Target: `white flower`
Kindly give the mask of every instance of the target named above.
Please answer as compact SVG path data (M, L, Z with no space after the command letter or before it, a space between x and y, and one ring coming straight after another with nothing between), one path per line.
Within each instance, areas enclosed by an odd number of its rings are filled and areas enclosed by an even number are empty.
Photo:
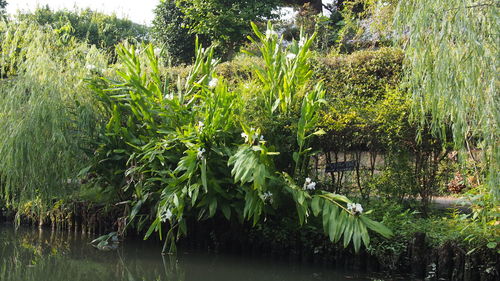
M212 65L214 65L218 62L217 61L216 59L212 59L211 62Z
M361 214L363 211L363 209L361 205L362 204L356 203L355 206L357 212Z
M138 49L136 51L135 49L135 54L138 55L142 52L140 51L142 50Z
M292 60L296 58L296 55L292 53L288 53L286 56L286 57L288 60Z
M303 189L306 190L315 190L316 183L311 180L311 178L306 178L304 184Z
M166 94L165 97L165 99L172 100L174 96L172 95L174 94Z
M260 137L260 141L264 141L264 136L262 134Z
M204 123L201 121L199 121L198 124L198 131L201 132L202 132L204 127Z
M268 201L272 203L273 201L272 196L274 195L269 191L265 192L264 192L261 198L262 198L263 201Z
M173 215L170 209L167 209L166 211L161 218L162 222L166 222L164 221L169 220L171 219Z
M352 211L355 207L355 204L353 203L347 203L347 209L348 211Z
M241 136L245 139L245 142L248 142L248 135L247 134L243 132L242 134L241 132Z
M300 47L303 47L305 44L305 39L303 38L301 38L298 43L299 48Z
M209 82L208 87L212 89L216 87L218 83L218 79L216 78L212 78Z
M197 157L199 159L203 158L203 154L206 152L205 148L198 148Z
M156 56L160 56L161 52L161 49L159 48L155 48L154 51L154 55Z
M353 213L358 214L362 214L363 210L361 204L357 203L347 203L347 210Z
M269 37L277 36L277 34L274 30L268 29L266 31L266 38L271 38Z
M92 71L97 70L97 67L95 65L91 64L87 64L85 67L87 70Z

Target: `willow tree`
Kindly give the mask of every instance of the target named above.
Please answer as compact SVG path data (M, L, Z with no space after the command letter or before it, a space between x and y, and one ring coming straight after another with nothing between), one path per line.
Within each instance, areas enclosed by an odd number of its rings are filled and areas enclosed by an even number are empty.
M422 124L428 123L436 135L446 138L446 130L451 130L455 147L468 153L470 157L474 158L472 150L478 147L482 152L482 172L478 166L477 175L482 175L482 184L489 186L496 199L500 198L499 185L499 168L500 152L498 144L500 137L498 125L500 117L498 87L498 45L500 47L498 2L493 0L474 1L468 0L401 0L397 8L395 21L398 40L404 47L406 54L406 63L407 81L415 102L415 112Z
M61 35L61 31L21 22L13 24L0 23L0 78L0 122L0 199L12 204L18 204L32 200L42 203L32 207L30 212L39 212L43 203L57 196L63 195L63 191L73 186L76 175L86 161L85 151L92 140L92 132L96 124L96 117L94 105L83 78L106 66L107 58L94 47L90 48L87 44L79 43L71 37Z

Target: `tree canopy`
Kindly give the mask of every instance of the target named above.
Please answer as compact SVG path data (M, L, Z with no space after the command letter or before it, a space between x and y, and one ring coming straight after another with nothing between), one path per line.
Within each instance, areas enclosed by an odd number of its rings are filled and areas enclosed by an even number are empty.
M123 40L132 39L142 41L148 39L148 30L145 26L134 23L130 20L118 18L116 15L108 15L87 9L83 10L77 10L73 11L65 10L54 11L47 6L37 9L32 13L20 14L18 18L31 20L41 25L48 25L59 31L75 37L80 40L104 49L112 50L114 46Z
M191 33L195 33L199 35L204 36L213 43L219 45L219 49L225 54L230 53L236 49L245 39L251 32L249 21L265 21L275 17L274 10L281 2L278 0L262 0L240 1L214 0L207 1L203 0L195 0L191 1L181 0L176 0L177 5L184 15L185 20Z
M445 1L425 0L404 0L399 2L396 23L400 43L405 47L407 74L407 81L416 104L415 111L418 115L422 124L429 122L435 133L446 138L446 129L451 128L456 147L468 151L472 158L471 150L478 148L484 153L484 170L485 179L494 194L499 195L499 174L500 150L498 143L500 136L499 124L500 114L498 88L498 34L499 27L498 4L494 1L484 1L480 3L468 0L449 0Z

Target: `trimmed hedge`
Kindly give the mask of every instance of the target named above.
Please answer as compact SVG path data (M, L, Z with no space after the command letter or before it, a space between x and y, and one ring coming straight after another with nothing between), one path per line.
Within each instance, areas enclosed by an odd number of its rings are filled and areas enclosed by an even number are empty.
M404 55L402 49L390 48L386 47L376 50L365 50L346 55L315 56L313 64L316 79L320 80L324 80L327 92L326 98L334 96L342 96L353 95L363 97L380 97L385 93L387 85L392 88L397 86L401 80L403 71L402 66Z

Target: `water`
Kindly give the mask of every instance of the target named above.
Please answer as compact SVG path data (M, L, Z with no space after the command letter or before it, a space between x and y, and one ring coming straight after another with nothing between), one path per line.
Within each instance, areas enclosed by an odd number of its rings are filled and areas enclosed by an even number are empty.
M0 280L5 281L142 281L156 280L175 281L325 281L354 281L375 280L362 274L349 273L318 266L276 261L260 258L197 253L180 251L176 256L168 255L164 256L160 255L161 247L157 242L128 239L120 245L119 250L106 252L94 249L89 243L94 237L90 237L83 234L64 231L58 232L22 227L16 232L12 226L0 225Z

